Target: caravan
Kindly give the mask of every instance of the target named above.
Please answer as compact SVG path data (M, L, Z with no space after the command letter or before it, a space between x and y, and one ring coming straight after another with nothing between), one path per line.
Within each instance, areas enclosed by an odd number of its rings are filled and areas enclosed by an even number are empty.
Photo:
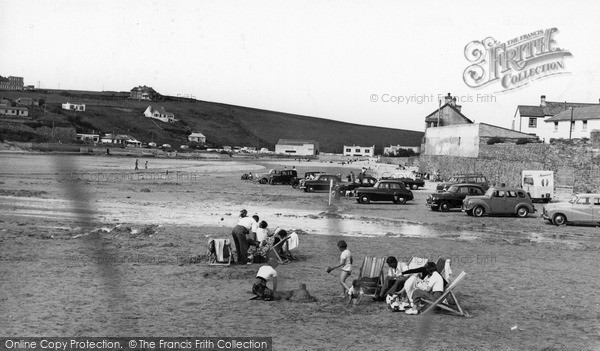
M529 170L527 171L522 171L522 187L531 197L532 201L550 202L554 196L554 172L545 170Z

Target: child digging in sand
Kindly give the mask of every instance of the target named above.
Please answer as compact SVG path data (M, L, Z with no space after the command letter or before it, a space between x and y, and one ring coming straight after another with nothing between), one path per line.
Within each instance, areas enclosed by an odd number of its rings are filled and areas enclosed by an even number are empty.
M364 290L363 289L360 285L360 281L356 279L352 281L352 285L348 291L348 304L352 304L356 306L360 303L363 298L364 294Z
M329 273L337 268L341 268L340 281L343 291L340 297L345 298L346 294L350 287L345 281L351 273L352 265L352 257L350 252L347 248L347 244L344 240L340 240L337 245L339 250L342 252L340 256L340 264L336 266L332 267L328 267L326 271Z

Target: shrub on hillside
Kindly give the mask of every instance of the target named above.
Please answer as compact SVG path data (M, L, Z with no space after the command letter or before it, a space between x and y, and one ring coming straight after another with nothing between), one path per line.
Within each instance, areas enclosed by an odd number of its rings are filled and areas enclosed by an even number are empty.
M505 141L502 138L498 137L492 137L486 141L487 145L493 145L498 143L502 143Z
M531 143L534 142L530 139L526 138L519 138L515 143L515 144L520 145L529 144L527 143Z

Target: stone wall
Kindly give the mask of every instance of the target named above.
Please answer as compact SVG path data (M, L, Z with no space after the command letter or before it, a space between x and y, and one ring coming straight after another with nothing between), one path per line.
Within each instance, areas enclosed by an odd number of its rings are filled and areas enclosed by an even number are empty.
M420 171L432 173L437 169L444 179L457 173L483 173L492 185L504 183L510 186L520 186L521 171L526 170L554 170L556 187L573 188L573 192L600 192L600 140L596 135L589 140L585 139L556 141L551 144L543 144L539 143L519 145L508 143L489 145L481 143L479 157L473 158L449 156L421 155L419 162Z

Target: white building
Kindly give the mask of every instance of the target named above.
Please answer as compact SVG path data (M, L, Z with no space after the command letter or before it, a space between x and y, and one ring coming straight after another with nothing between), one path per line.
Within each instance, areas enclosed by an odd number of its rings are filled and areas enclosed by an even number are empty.
M174 122L175 120L174 115L173 113L169 113L163 108L165 107L154 108L150 104L144 112L144 116L151 118L157 119L167 123Z
M100 140L100 135L98 134L91 134L80 133L76 134L76 139L77 141L81 141L85 143L90 143L97 144Z
M570 108L574 108L576 112L578 108L587 107L600 106L600 104L590 103L557 102L547 101L545 95L541 95L540 101L540 105L518 105L512 123L512 129L523 133L534 134L547 143L549 143L551 138L557 138L557 131L554 123L544 123L549 119L566 111L570 115Z
M514 142L520 139L528 139L532 141L537 141L538 137L531 135L522 133L508 129L483 123L475 123L471 124L464 124L452 125L426 129L421 152L422 155L440 155L470 157L478 157L481 144L485 144L490 138L497 137L510 142Z
M81 111L85 111L85 104L72 104L68 102L62 104L62 109L68 110Z
M545 120L546 128L551 131L548 134L548 139L561 139L590 138L591 132L593 130L600 129L600 105L594 105L596 106L573 107Z
M200 144L205 144L206 142L206 138L202 133L196 132L192 132L188 137L188 141L192 142L196 142Z
M372 157L374 156L374 154L375 146L367 147L352 145L354 146L348 146L344 145L343 150L343 155L346 156Z
M275 154L283 154L303 156L311 156L319 154L319 143L313 140L302 140L284 139L280 139L275 147Z
M27 117L28 115L28 108L24 107L15 107L3 105L0 105L0 115L13 116Z

